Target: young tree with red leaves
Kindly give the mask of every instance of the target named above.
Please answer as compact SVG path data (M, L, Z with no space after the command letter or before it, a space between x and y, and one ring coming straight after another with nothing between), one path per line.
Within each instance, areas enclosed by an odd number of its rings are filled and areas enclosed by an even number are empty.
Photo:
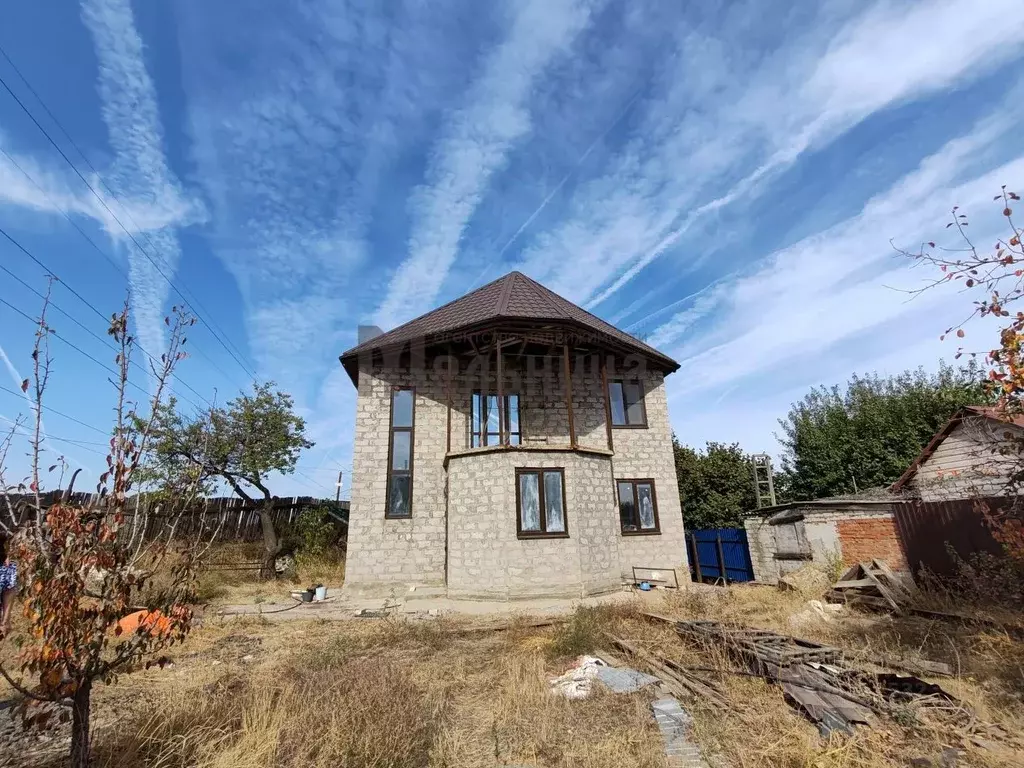
M965 325L974 317L996 317L1002 324L999 330L999 343L984 356L989 367L987 387L994 399L999 413L1007 423L1024 417L1024 302L1024 231L1015 223L1013 207L1021 197L1004 186L994 199L1000 207L1007 231L988 251L978 249L968 232L969 218L955 206L952 210L952 220L945 225L947 229L955 228L961 241L958 248L937 247L934 241L925 243L918 252L899 251L904 255L935 268L941 275L919 291L928 290L945 283L957 283L976 295L971 313L958 324L947 328L941 338L954 333L959 340L966 337ZM982 509L996 538L1015 561L1024 568L1024 518L1021 514L1021 497L1024 490L1024 438L1015 437L1016 431L1007 430L993 450L1004 456L1011 456L1015 468L1008 479L1006 492L1019 500L1009 509L997 514L984 505ZM964 354L962 347L956 357Z
M0 529L12 539L13 556L18 566L19 593L30 632L21 638L20 669L7 669L0 663L0 673L24 698L22 705L25 722L44 727L56 711L62 721L72 720L71 761L73 768L84 768L89 765L91 693L96 683L112 683L118 675L140 664L164 663L153 655L184 639L191 628L196 566L206 544L198 538L183 542L174 532L181 513L194 498L196 488L182 488L178 497L167 501L156 520L135 491L138 471L153 435L138 428L136 414L139 404L128 399L127 387L135 342L129 331L128 307L113 316L108 332L117 346L115 383L117 402L105 470L97 486L97 502L75 503L71 485L54 503L46 504L41 467L46 438L42 425L43 404L51 367L49 339L53 332L46 318L48 295L38 322L33 355L33 378L22 383L23 392L31 389L32 419L18 422L0 446ZM144 407L149 414L161 406L175 368L185 357L185 331L195 320L177 307L166 321L170 329L168 349L158 360L151 358L151 394ZM16 433L29 436L30 476L12 485L4 480L5 458ZM125 630L124 616L142 610L137 625ZM152 578L159 567L166 573L157 587Z

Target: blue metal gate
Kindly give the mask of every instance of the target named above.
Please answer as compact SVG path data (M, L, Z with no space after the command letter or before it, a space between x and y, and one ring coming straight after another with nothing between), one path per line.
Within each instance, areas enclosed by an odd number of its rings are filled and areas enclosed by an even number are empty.
M751 581L754 577L747 538L746 529L719 528L714 529L690 530L686 536L689 562L692 580L700 582L721 582L726 583Z

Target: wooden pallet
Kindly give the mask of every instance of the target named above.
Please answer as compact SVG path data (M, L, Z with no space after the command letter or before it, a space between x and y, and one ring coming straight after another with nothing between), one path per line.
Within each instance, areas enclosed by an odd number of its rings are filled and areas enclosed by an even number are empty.
M833 586L827 597L834 601L878 607L899 611L909 602L911 595L902 582L888 567L884 561L874 559L869 562L861 562L848 569Z

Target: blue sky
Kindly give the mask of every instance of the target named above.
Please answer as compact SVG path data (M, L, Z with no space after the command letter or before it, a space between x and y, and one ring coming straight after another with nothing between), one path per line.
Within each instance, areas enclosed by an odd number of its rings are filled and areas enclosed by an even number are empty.
M336 360L363 322L390 327L516 268L673 355L683 366L667 383L674 429L685 443L739 440L747 450L777 452L776 421L811 385L844 381L850 373L933 366L956 351L937 335L966 312L970 299L951 290L907 299L927 276L893 255L890 240L906 246L943 237L948 208L960 203L983 243L1000 233L991 195L1024 179L1024 148L1019 137L1024 20L1013 0L802 4L775 2L670 3L647 0L560 0L241 3L218 0L153 3L89 0L77 3L12 5L0 34L0 75L15 95L0 87L0 228L59 277L51 323L63 338L104 363L111 359L102 318L120 306L130 286L138 338L150 353L164 344L163 315L185 296L203 315L175 388L184 399L227 399L257 376L291 391L317 445L300 461L300 473L277 484L277 493L333 494L337 469L349 470L356 392ZM114 398L100 364L56 339L48 407L44 422L49 447L95 481ZM46 284L44 269L6 238L0 242L2 298L33 317ZM0 303L0 386L12 391L30 371L32 323ZM25 401L0 389L0 422L25 411Z

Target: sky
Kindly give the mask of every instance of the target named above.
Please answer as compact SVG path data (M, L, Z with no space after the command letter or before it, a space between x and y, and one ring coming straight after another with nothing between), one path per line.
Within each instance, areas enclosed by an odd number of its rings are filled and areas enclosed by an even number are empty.
M274 493L334 496L339 470L348 496L356 391L337 361L364 323L390 328L516 268L674 357L682 369L666 380L673 429L685 444L738 441L747 451L779 454L778 419L812 386L845 382L852 373L891 373L952 359L957 347L938 335L969 312L971 298L950 287L913 295L934 276L894 251L927 240L956 244L945 227L952 205L962 206L981 244L1003 235L993 194L1024 181L1024 146L1019 137L1024 20L1014 0L657 3L653 0L397 0L385 3L84 0L8 7L0 39L0 426L29 411L18 385L32 373L33 324L52 273L52 368L43 415L46 453L84 471L79 488L95 485L115 403L108 319L129 297L139 351L132 395L144 400L149 384L141 363L166 345L168 311L185 303L199 315L173 386L184 408L223 403L256 381L272 381L292 395L313 442L293 476L275 479ZM17 473L25 470L23 434L8 457Z

